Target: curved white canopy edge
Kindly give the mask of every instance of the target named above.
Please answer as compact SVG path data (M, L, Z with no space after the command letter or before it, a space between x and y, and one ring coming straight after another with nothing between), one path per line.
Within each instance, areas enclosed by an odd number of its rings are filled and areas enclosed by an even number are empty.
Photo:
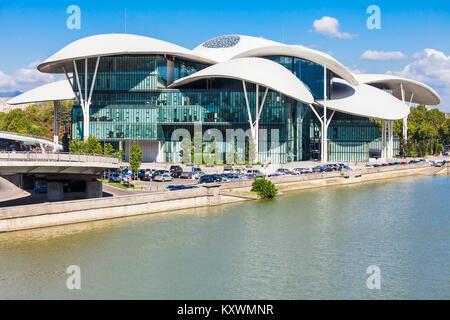
M80 39L69 44L44 61L38 66L38 70L45 73L64 73L62 67L64 66L67 72L73 72L72 60L104 56L109 56L127 54L163 54L176 56L203 63L211 64L217 62L202 55L185 48L165 41L143 36L128 34L101 34Z
M277 55L295 57L311 61L320 65L324 66L338 76L355 86L359 85L358 81L352 73L343 65L333 57L325 53L305 47L297 45L287 45L281 44L279 45L263 46L246 51L234 56L234 58L249 57L259 57Z
M403 86L405 93L405 102L411 102L416 104L431 105L436 105L440 104L441 99L435 90L423 83L413 80L391 75L381 74L359 74L354 76L361 82L382 89L392 90L392 95L401 100L402 100L401 86Z
M7 101L8 105L14 105L30 103L51 101L66 100L71 100L75 99L75 96L71 86L68 80L62 80L43 85L25 92Z
M362 84L358 86L353 86L343 81L334 81L332 88L332 94L331 99L326 101L326 107L333 110L358 116L384 120L397 120L405 118L410 112L409 108L401 101L389 94L381 90L368 85ZM318 104L324 105L324 100L317 100Z
M260 85L281 93L298 101L309 104L314 102L313 96L303 82L302 82L289 71L278 63L262 58L242 58L240 59L235 59L213 65L184 78L178 80L171 84L168 88L175 88L201 79L218 78L225 78L242 80Z

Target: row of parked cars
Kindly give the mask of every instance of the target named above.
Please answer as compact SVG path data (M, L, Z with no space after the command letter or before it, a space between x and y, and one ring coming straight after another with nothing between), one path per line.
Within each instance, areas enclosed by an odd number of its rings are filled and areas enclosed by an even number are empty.
M348 171L352 169L344 164L328 164L327 165L305 168L300 168L288 169L282 168L278 169L273 173L268 175L269 177L284 176L294 175L307 174L327 172L340 171Z
M428 163L433 166L439 167L443 166L446 162L444 159L442 162L437 162L433 160L419 159L415 159L408 161L394 162L378 164L368 164L364 167L368 168L372 168L385 167L392 166L416 164L423 163Z

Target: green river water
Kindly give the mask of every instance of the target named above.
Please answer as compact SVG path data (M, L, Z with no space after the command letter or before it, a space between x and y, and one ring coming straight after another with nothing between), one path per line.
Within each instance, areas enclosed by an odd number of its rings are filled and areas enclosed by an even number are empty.
M0 234L0 299L58 298L67 299L271 299L420 299L450 299L450 268L449 264L450 232L450 180L448 176L407 178L347 186L332 187L288 193L275 200L250 202L191 210L19 232ZM68 290L66 268L70 265L79 265L81 272L81 290ZM367 275L366 270L369 265L377 265L381 271L381 289L369 290L366 285Z

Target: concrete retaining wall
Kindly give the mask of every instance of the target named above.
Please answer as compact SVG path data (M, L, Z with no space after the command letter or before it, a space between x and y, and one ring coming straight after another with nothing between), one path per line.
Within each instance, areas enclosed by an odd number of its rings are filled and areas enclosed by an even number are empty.
M228 203L258 199L253 195L246 195L236 191L249 190L253 181L249 180L218 185L212 185L196 189L106 198L59 202L4 208L0 208L0 232L5 232L69 224L108 219L161 212L218 205ZM443 170L448 170L449 166L445 168L435 168L422 164L418 165L367 169L362 171L345 173L335 172L311 175L305 175L289 177L275 177L270 179L277 186L280 191L297 190L335 185L343 185L389 178L393 178L414 175L431 175Z

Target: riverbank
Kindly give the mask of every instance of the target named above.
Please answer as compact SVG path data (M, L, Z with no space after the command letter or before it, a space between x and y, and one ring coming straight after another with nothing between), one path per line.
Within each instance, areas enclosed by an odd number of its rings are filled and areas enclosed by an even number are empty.
M251 187L252 181L245 181L233 182L221 185L212 185L195 189L147 194L143 194L106 198L69 201L20 206L8 208L0 208L0 232L6 232L78 223L169 211L212 206L243 201L257 200L256 196L245 193ZM448 164L441 168L432 167L427 164L417 164L415 165L375 168L346 172L333 172L320 174L270 178L280 191L287 191L307 189L339 185L353 184L384 179L421 175L448 174L450 169Z

